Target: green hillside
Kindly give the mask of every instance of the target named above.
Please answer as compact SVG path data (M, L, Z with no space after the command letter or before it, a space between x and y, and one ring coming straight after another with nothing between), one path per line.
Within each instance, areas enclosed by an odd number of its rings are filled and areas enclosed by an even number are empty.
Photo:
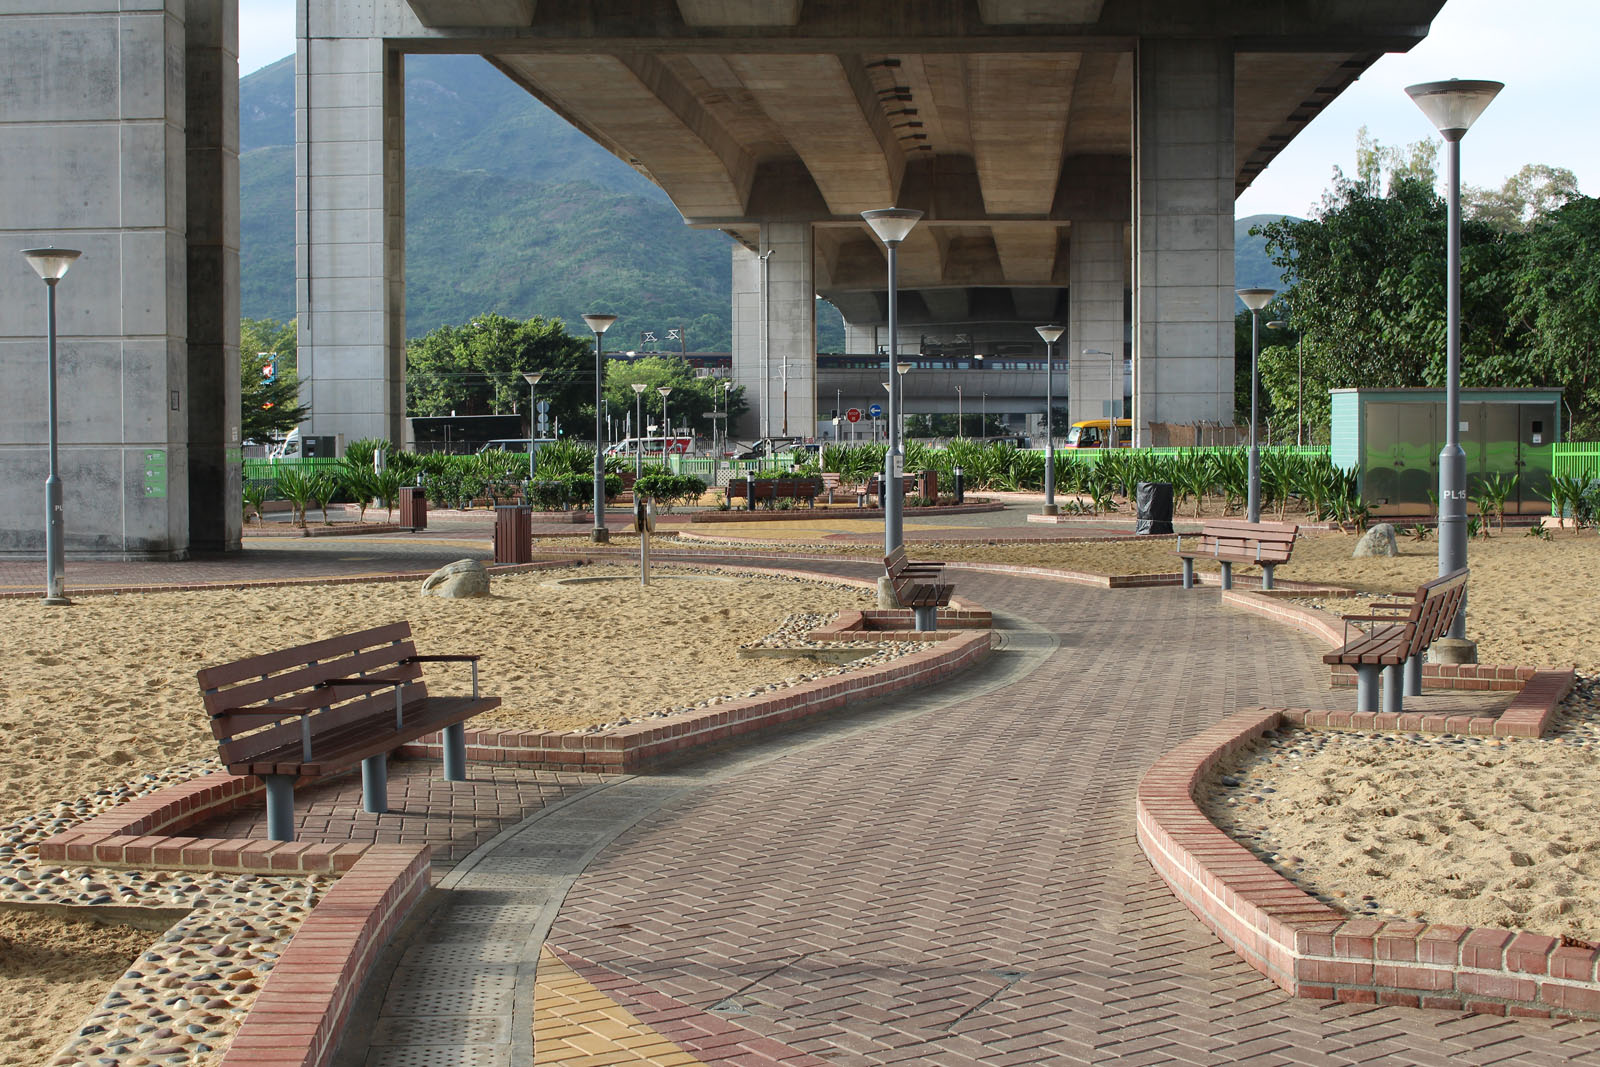
M1286 284L1281 270L1270 262L1265 250L1265 238L1258 236L1251 236L1249 232L1252 227L1278 221L1285 216L1261 214L1238 219L1235 223L1235 288L1264 287L1282 289Z

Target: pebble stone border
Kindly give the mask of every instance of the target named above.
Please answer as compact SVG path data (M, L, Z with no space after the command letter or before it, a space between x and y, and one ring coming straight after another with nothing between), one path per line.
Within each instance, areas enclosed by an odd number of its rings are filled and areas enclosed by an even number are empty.
M1259 709L1230 717L1160 759L1140 783L1136 805L1137 836L1142 849L1173 892L1242 959L1291 995L1322 1000L1461 1010L1497 1015L1600 1019L1600 948L1530 932L1351 917L1322 903L1269 867L1212 823L1200 809L1194 795L1205 775L1219 760L1290 721L1281 710Z

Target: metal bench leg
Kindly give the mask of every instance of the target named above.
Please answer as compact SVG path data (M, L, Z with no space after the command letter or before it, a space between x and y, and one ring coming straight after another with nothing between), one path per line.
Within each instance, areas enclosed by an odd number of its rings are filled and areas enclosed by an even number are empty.
M1404 669L1404 696L1422 696L1423 653L1419 653L1407 659Z
M1192 559L1188 558L1181 559L1182 564L1183 578L1182 585L1184 589L1192 589L1194 585L1194 564Z
M936 631L936 620L937 606L918 606L913 608L914 622L914 629L918 632L929 632Z
M295 840L295 822L293 806L293 788L296 776L290 775L269 774L265 776L268 826L268 835L271 840L288 842Z
M1383 668L1382 699L1382 710L1384 714L1400 714L1403 707L1401 665L1397 664Z
M387 812L387 753L382 753L362 760L363 811L370 813L379 814Z
M1261 564L1263 574L1261 588L1264 590L1270 590L1274 588L1274 582L1273 575L1275 564Z
M1230 561L1220 561L1221 569L1221 588L1227 590L1233 588L1232 576L1231 569L1232 565Z
M1357 711L1362 712L1377 712L1379 700L1378 685L1380 668L1375 665L1356 666L1357 682Z
M445 727L442 733L443 765L444 779L448 781L463 781L467 780L466 769L466 749L464 737L464 724L456 723Z

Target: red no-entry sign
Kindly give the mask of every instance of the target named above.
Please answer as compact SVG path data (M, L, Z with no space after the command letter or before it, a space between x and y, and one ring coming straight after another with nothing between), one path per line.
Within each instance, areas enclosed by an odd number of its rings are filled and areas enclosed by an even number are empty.
M857 408L852 407L844 414L847 421L853 424L859 422L862 416L861 411Z

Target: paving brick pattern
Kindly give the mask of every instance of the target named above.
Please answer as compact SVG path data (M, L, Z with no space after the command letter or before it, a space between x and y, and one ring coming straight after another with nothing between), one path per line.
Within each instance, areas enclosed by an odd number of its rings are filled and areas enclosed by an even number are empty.
M1139 853L1133 830L1137 782L1156 757L1241 706L1327 706L1320 644L1277 623L1219 606L1215 595L1164 589L1113 592L977 574L962 584L977 600L1031 620L1057 635L1060 650L1027 678L984 699L786 756L691 793L640 822L594 859L569 893L548 943L620 976L834 1064L1485 1064L1600 1063L1600 1026L1290 999L1235 957L1172 896Z
M415 844L431 846L434 873L449 869L481 844L546 805L606 780L603 775L468 764L468 781L452 783L442 779L437 761L390 761L388 791L389 811L380 815L362 812L360 773L353 772L295 789L296 838L301 841ZM259 803L187 829L186 837L266 839L265 807Z

